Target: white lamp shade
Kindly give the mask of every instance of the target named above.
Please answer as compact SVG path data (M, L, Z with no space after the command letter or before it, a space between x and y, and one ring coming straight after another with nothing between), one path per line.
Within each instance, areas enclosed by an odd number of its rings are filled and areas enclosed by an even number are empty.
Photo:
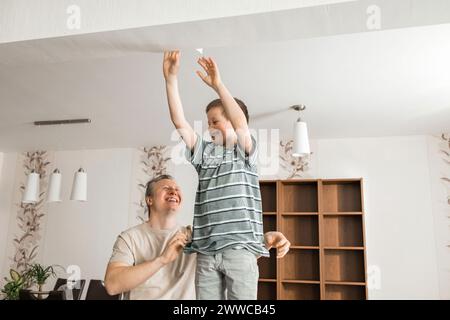
M39 195L39 188L40 178L38 173L33 172L28 175L27 182L24 194L23 195L22 202L25 203L35 203L38 201Z
M71 195L70 200L83 201L87 201L87 173L81 169L75 173L73 183Z
M295 157L302 157L310 154L310 149L307 125L305 122L300 121L296 121L294 125L294 136L293 151L292 155Z
M51 175L49 185L48 196L47 201L50 202L61 202L61 183L62 177L61 173L57 172L53 172Z

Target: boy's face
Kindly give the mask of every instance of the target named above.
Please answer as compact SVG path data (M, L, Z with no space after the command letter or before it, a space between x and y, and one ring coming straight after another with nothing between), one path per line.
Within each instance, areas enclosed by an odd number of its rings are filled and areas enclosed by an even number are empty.
M212 142L218 145L224 145L226 140L228 145L233 145L237 139L231 122L227 119L221 106L216 106L218 107L214 107L207 112L208 124L208 129L212 139Z

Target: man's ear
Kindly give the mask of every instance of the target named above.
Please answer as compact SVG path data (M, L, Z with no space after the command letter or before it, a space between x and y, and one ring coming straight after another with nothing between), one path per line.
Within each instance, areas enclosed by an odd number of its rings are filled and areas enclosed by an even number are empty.
M148 196L145 198L147 206L151 206L152 204L152 200L150 196Z

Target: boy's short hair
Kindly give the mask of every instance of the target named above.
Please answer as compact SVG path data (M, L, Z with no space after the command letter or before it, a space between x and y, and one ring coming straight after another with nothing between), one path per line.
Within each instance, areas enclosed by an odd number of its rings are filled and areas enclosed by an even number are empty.
M247 123L249 122L249 116L248 109L244 102L237 98L234 98L237 103L243 112L245 116ZM217 107L221 107L223 110L223 107L221 99L215 99L208 104L206 108L206 113L208 113L212 108ZM226 114L224 111L224 115L226 116Z

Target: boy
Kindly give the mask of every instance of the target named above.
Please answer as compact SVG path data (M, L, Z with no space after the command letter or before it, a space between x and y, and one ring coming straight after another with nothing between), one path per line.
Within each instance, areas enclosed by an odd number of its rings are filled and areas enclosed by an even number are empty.
M199 77L218 94L219 98L209 103L206 109L208 121L208 129L213 142L204 141L200 135L196 134L185 118L178 90L177 75L179 67L180 51L173 51L164 53L163 68L171 120L187 146L186 155L197 171L199 180L195 203L192 242L186 246L185 252L197 252L197 262L195 283L197 299L224 299L225 289L228 299L256 299L258 275L257 256L270 256L264 245L261 199L257 171L257 148L255 139L250 135L248 124L248 111L244 103L231 95L221 80L218 67L213 59L201 57L198 62L207 74L197 71Z

